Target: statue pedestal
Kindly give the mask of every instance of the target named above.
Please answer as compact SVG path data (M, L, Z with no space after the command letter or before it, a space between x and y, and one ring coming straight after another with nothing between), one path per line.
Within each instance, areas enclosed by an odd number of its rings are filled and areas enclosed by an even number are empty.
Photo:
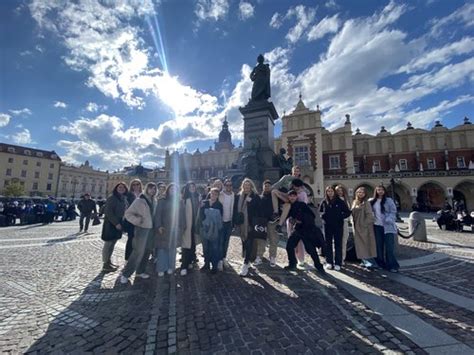
M246 175L260 183L267 178L273 181L278 179L279 175L273 171L274 149L274 121L279 117L272 102L264 101L250 101L246 106L239 108L244 120L244 133L243 156L247 155L251 152L255 152L255 161L259 171L254 173L246 171ZM247 159L245 164L249 165Z

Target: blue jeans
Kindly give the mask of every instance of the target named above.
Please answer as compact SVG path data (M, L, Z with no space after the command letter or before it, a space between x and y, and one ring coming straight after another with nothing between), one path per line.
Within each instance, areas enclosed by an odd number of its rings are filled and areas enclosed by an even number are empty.
M176 258L176 247L174 248L165 249L157 248L156 255L157 260L156 267L156 271L159 272L165 272L170 269L173 271L175 270Z
M399 270L399 265L395 256L395 233L385 233L383 226L374 225L374 229L376 242L377 256L376 261L379 266L386 269L391 270Z
M221 234L222 234L221 239L221 254L220 259L222 259L226 258L227 252L229 245L230 238L232 230L232 221L228 221L230 222L224 222L223 224L223 228Z
M127 262L122 272L122 275L129 278L135 271L137 275L145 272L149 257L152 251L154 241L152 228L148 229L137 227L135 227L135 236L132 242L133 246L133 249Z
M205 264L211 264L213 269L217 269L216 268L222 254L221 252L222 248L222 235L220 231L218 239L212 241L204 239L202 241L203 250L204 252Z

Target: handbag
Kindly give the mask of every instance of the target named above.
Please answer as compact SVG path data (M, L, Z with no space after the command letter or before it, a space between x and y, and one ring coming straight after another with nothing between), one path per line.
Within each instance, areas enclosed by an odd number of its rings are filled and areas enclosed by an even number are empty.
M93 218L92 224L93 226L98 225L102 224L101 223L101 222L97 214L95 214Z
M267 236L267 219L262 217L258 217L254 218L254 223L253 225L248 228L250 228L249 233L251 238L257 239L261 239L266 240Z

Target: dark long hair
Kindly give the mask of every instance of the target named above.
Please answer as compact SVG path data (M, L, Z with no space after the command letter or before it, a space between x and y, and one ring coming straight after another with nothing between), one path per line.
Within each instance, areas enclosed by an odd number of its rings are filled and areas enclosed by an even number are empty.
M121 198L125 196L128 192L129 191L126 183L124 182L121 182L117 183L112 191L112 194L116 197L120 199ZM125 191L123 195L121 197L120 193L118 193L117 189L119 185L123 185L125 187Z
M175 187L175 197L179 196L179 193L177 184L173 183L170 183L167 187L165 193L165 199L169 199L170 197L170 191L172 187Z
M194 198L198 197L197 189L196 184L192 181L188 181L190 182L187 182L183 189L182 194L182 199L185 200L189 198ZM193 193L191 193L190 188L191 185L193 185L196 187L196 191Z
M382 214L385 214L385 206L387 192L385 186L381 185L379 185L375 187L374 191L374 195L372 200L370 202L372 207L377 200L378 199L377 188L380 188L384 190L384 195L382 196L381 203L381 210Z

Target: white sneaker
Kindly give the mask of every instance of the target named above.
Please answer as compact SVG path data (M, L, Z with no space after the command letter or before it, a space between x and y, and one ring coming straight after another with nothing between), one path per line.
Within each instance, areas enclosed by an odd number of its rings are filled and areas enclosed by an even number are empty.
M130 280L126 277L122 275L120 275L120 283L123 284L127 284L129 281Z
M330 264L327 264L323 267L327 270L333 270L334 268L334 266Z
M241 276L247 276L248 274L249 269L249 265L247 264L243 264L241 270L239 274Z
M173 274L173 270L172 269L168 269L167 272L168 276L169 275Z
M180 274L182 276L186 276L187 274L187 269L181 269Z
M218 271L221 271L221 273L224 269L223 259L222 261L221 259L218 263L218 267L217 265Z
M257 266L262 264L262 260L260 256L259 258L258 255L253 263L254 266Z
M306 264L303 260L302 262L298 262L297 267L298 269L305 270L306 268Z
M341 269L342 268L338 265L335 265L334 268L335 271L340 271Z
M270 257L270 265L271 267L275 267L276 265L276 258L274 257Z
M148 279L150 276L146 273L142 273L140 274L136 274L136 277L143 279Z
M164 275L164 272L158 272L158 276L161 277L165 276Z

